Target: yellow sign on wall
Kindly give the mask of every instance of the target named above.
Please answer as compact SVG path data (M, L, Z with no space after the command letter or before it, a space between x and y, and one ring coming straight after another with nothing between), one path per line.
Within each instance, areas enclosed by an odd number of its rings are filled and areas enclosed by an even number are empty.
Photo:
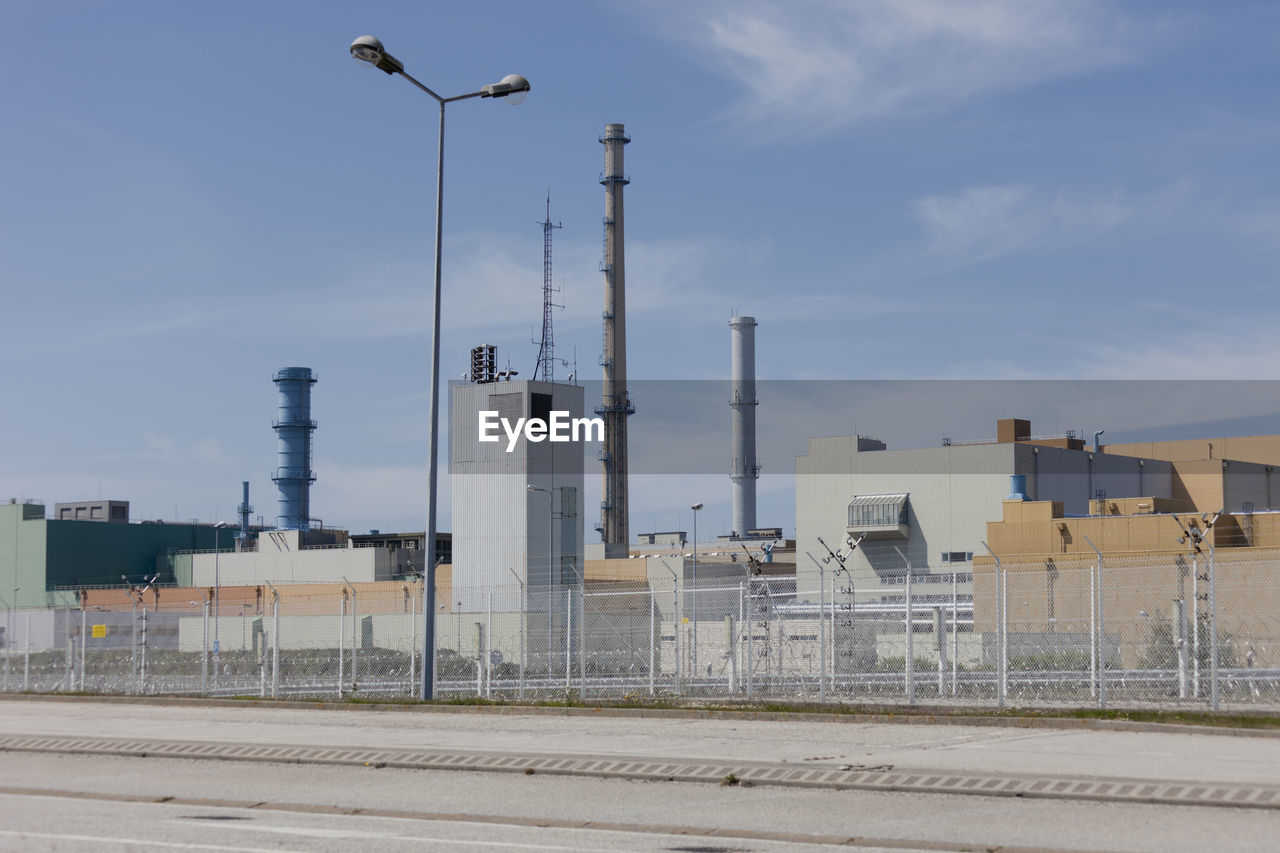
M107 626L104 624L96 624L92 626L92 638L104 638L107 634Z

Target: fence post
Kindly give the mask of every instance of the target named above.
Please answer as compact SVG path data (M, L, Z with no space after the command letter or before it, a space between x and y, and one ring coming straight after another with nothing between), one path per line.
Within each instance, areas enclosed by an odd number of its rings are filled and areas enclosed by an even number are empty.
M827 655L825 621L825 585L820 563L819 594L818 635L819 645L819 703L825 703L827 698Z
M1097 696L1097 594L1096 587L1097 581L1096 576L1097 568L1096 563L1089 566L1090 618L1090 698Z
M411 618L410 622L411 630L411 639L409 653L409 663L410 663L408 692L412 695L416 679L417 633L417 613L416 609L417 595L410 595Z
M730 614L725 614L726 635L728 647L728 657L729 669L728 690L730 694L736 693L737 670L736 645L734 631L734 617Z
M572 633L573 622L572 611L572 588L566 588L566 625L565 648L565 687L566 693L571 687L572 661L571 655Z
M1174 599L1172 605L1172 610L1174 621L1174 640L1177 658L1178 699L1187 699L1187 681L1188 671L1187 662L1188 642L1186 624L1185 602L1181 599Z
M517 576L520 585L519 618L519 652L520 662L518 692L518 697L522 702L525 698L526 643L525 637L527 622L526 612L527 604L524 581Z
M906 635L905 642L905 676L907 700L908 704L915 704L914 663L914 617L912 587L912 569L909 562L907 566L905 595L906 599L905 624Z
M488 595L485 635L490 645L493 643L493 632L492 628L493 610L493 599L494 595L492 591ZM489 649L486 649L485 668L485 694L487 698L491 694L492 690L492 670Z
M1101 552L1086 535L1085 541L1096 553L1096 582L1090 585L1095 594L1097 629L1095 640L1097 649L1095 657L1097 669L1099 707L1106 708L1106 656L1103 584L1103 557Z
M958 603L957 576L953 564L952 579L952 653L951 668L952 672L951 685L951 694L954 699L957 695L958 687L959 629L958 620ZM972 567L970 563L970 579L972 580Z
M344 588L341 593L338 633L338 651L337 660L338 664L337 683L337 693L339 700L343 696L344 650L343 646L344 640L347 592Z
M131 680L133 683L134 693L138 693L138 635L137 612L137 602L134 601L131 612Z
M1215 574L1216 562L1214 545L1210 544L1210 550L1208 580L1208 600L1210 627L1210 680L1211 706L1214 711L1219 710L1219 686L1218 635L1216 616L1216 579Z
M682 668L683 661L681 651L681 644L680 640L683 614L683 598L681 584L677 581L673 587L673 608L674 612L673 627L674 644L673 649L673 664L674 688L677 695L682 693Z
M82 618L81 622L80 645L80 666L79 689L81 692L85 692L86 682L86 677L87 619L87 612L82 605L81 610Z
M996 571L997 633L998 658L997 663L997 684L998 706L1004 708L1007 692L1007 673L1005 605L1004 597L1005 593L1004 573L1000 559L984 540L983 545L995 562Z
M25 614L24 641L24 672L23 687L24 691L29 690L30 650L30 639L31 611L27 610ZM145 620L144 622L144 638L145 636Z
M1007 574L1001 563L997 560L997 566L999 577L1000 624L999 628L1000 640L1000 702L1002 708L1007 701L1008 695L1008 617L1007 586Z
M837 577L833 575L831 581L830 616L829 641L828 645L829 653L829 688L834 694L836 687L837 658L836 647L837 620L836 616L837 608Z
M1193 554L1192 567L1192 672L1192 696L1199 699L1201 691L1200 662L1200 632L1199 603L1200 597L1198 591L1199 576L1198 571L1198 554Z
M937 654L938 672L937 690L939 699L944 695L944 675L946 662L947 648L946 636L947 628L942 606L934 606L933 615L935 642Z
M585 674L586 634L586 612L585 575L581 582L579 593L580 608L579 613L579 663L580 685L580 698L585 698L587 691Z
M352 630L351 665L351 678L353 686L352 690L354 694L358 677L358 648L360 644L357 599L356 589L352 586L351 599L351 622Z
M656 631L656 591L650 586L649 631L649 695L654 696L656 692L655 677Z
M753 695L753 677L754 665L753 642L753 613L754 607L752 590L749 579L744 584L746 592L745 628L747 633L747 651L746 684L747 698L751 699Z
M274 596L273 605L272 655L272 699L278 698L279 686L279 654L280 648L279 625L279 596L277 591Z
M209 694L209 632L208 628L210 607L208 600L204 600L202 607L202 618L201 693L206 696Z
M3 690L8 692L10 683L10 669L13 640L13 612L11 608L7 610L4 642L5 650L3 678Z

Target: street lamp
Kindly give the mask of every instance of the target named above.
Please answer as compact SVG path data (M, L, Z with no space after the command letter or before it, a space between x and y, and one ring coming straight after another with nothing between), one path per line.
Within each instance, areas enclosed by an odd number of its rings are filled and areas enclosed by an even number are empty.
M697 580L697 514L704 507L702 502L690 506L693 512L693 558L692 577L693 597L692 601L693 619L693 630L692 661L693 675L695 679L699 675L697 654L698 644L698 620L697 593L698 589Z
M429 448L427 525L424 546L427 550L424 613L424 660L421 695L424 700L433 699L434 677L435 580L436 568L435 553L437 480L439 358L440 344L441 262L443 191L443 160L445 105L450 102L472 98L504 98L511 104L520 104L530 89L529 81L520 75L512 74L475 92L449 97L441 96L405 72L403 64L385 51L381 42L373 36L365 35L356 39L350 46L351 56L358 61L372 66L389 75L398 74L435 100L439 106L434 281L434 301L432 325L432 346L429 409Z

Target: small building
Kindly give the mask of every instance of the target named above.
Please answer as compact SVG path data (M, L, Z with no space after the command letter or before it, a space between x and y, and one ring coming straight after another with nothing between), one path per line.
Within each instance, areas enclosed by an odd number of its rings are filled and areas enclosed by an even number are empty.
M129 523L129 501L101 500L94 501L63 503L56 503L53 517L57 520L94 521L114 523Z

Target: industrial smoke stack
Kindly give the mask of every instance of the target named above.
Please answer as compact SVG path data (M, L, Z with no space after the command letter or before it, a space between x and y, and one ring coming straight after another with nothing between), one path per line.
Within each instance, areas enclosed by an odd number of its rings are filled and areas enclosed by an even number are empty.
M278 466L272 477L278 489L277 528L304 530L310 525L309 487L316 479L311 467L312 455L312 433L318 425L311 418L311 387L317 380L308 367L292 367L279 370L273 378L280 395L278 419L272 424L278 435Z
M601 452L603 483L600 530L607 556L627 557L629 538L628 503L627 417L635 411L628 398L626 375L624 226L623 189L629 182L624 170L624 147L629 141L622 124L608 124L599 140L604 146L604 169L601 179L606 195L604 226L604 256L601 267L605 277L605 297L603 319L603 392L601 405L594 410L604 419L604 446Z
M254 509L249 502L249 481L242 481L243 497L242 502L237 508L237 512L240 516L240 527L236 538L237 542L237 550L246 550L250 532L250 516Z
M759 472L756 455L756 395L754 334L757 323L753 317L741 316L729 320L731 332L731 465L733 533L742 538L756 527L756 482Z

